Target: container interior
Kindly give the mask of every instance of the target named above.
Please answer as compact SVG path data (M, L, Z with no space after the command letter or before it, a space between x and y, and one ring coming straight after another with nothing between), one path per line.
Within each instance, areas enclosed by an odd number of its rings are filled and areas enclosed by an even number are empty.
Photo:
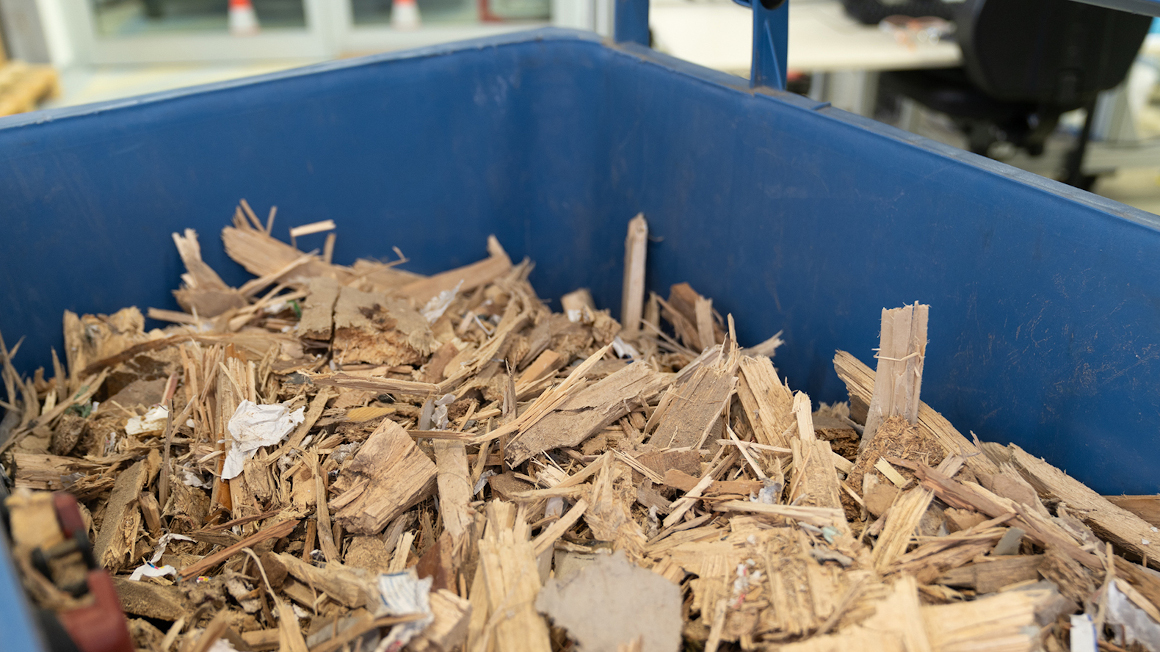
M495 233L513 258L531 257L538 263L531 281L552 302L575 287L588 286L600 307L619 307L625 223L642 210L650 222L648 286L666 296L668 285L687 280L721 312L733 314L742 345L751 345L781 330L786 343L773 359L780 372L817 402L846 399L831 363L835 349L846 349L872 365L881 308L917 301L932 304L922 397L969 437L1020 444L1103 493L1157 493L1160 479L1149 463L1160 455L1160 240L1155 216L787 94L749 91L744 80L692 66L632 45L610 46L580 32L546 29L518 35L330 64L249 80L0 120L0 195L6 235L0 242L1 330L9 346L25 338L15 362L24 373L50 364L49 347L62 348L61 311L109 313L125 306L171 308L182 267L169 234L190 227L200 232L204 259L232 284L249 277L223 253L218 235L242 196L260 213L277 204L276 236L292 226L330 218L339 223L335 262L385 255L396 245L412 260L407 269L429 273L482 258L487 234ZM322 247L322 235L299 240L302 248Z

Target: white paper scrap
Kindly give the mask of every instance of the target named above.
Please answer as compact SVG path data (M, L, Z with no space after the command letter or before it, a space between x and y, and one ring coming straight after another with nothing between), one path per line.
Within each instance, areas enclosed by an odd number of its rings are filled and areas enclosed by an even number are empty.
M156 549L149 561L153 564L160 560L170 542L175 540L188 541L195 541L190 537L174 533L167 533L162 536L158 542Z
M463 283L462 278L453 289L443 291L429 300L421 311L428 323L433 323L441 317L454 300Z
M260 447L273 445L279 443L299 424L305 420L303 406L292 412L285 404L257 405L247 400L243 400L229 421L227 427L233 441L224 463L222 471L222 479L229 480L241 474L245 460L252 458Z
M168 416L168 410L163 406L152 406L143 416L135 416L130 418L127 423L125 428L125 432L130 435L161 431L165 429Z
M165 575L177 575L177 571L173 566L169 565L158 567L151 563L147 563L134 570L129 579L132 581L140 581L142 577L157 577Z

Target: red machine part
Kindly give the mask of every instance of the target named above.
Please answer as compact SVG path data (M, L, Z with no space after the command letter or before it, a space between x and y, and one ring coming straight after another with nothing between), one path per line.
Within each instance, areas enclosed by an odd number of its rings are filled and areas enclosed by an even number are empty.
M109 573L94 562L86 534L87 530L75 497L65 492L58 492L53 495L55 511L62 531L66 538L75 539L83 546L82 553L89 567L86 577L88 592L92 599L90 605L57 614L58 619L81 652L133 652L134 646L118 596Z

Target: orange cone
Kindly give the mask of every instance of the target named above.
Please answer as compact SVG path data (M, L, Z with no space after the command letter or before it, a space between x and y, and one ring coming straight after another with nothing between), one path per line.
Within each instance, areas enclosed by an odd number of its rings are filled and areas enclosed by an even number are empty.
M421 21L419 11L417 5L416 0L393 0L391 16L391 25L394 29L403 30L413 30L419 28Z
M236 36L244 36L256 34L259 30L259 24L251 0L229 0L229 32Z

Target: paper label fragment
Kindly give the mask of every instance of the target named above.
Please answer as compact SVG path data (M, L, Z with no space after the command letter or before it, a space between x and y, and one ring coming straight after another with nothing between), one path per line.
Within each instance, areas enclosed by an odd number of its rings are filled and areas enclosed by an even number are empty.
M382 603L380 611L385 615L404 615L420 613L425 615L423 619L396 625L377 647L375 652L383 652L402 649L409 641L424 630L434 619L428 598L434 577L418 579L414 569L405 572L379 575L379 587Z

